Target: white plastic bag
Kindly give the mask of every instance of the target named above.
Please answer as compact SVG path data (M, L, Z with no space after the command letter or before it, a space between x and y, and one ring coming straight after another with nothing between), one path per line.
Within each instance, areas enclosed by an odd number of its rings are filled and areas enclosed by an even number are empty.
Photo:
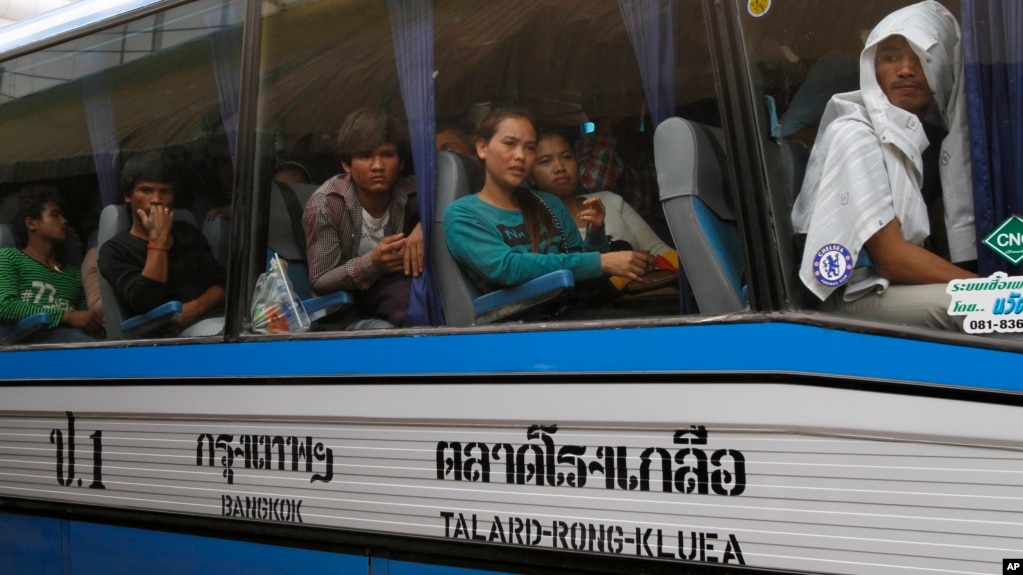
M252 316L252 330L257 333L301 333L309 331L311 322L302 302L297 296L287 274L287 261L281 260L275 252L269 264L269 269L258 278L253 297Z

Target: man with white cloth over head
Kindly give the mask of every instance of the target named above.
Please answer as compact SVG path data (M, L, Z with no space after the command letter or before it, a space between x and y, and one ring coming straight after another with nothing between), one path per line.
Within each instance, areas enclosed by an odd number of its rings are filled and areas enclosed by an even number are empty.
M962 318L947 315L950 298L944 291L947 281L975 277L976 247L960 29L953 15L935 1L926 1L892 12L873 29L860 56L860 91L833 95L822 118L819 137L812 151L802 189L792 213L795 232L808 234L799 272L802 282L819 298L829 302L823 307L881 320L962 331ZM924 118L944 124L936 129L925 125Z

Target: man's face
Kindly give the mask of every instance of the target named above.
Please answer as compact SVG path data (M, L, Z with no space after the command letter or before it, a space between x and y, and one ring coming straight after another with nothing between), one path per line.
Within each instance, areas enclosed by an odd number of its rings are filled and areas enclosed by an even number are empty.
M383 193L389 193L397 181L401 165L396 145L392 143L386 143L372 150L358 152L353 155L350 163L342 163L343 167L351 176L360 193L378 194Z
M59 242L63 241L67 238L68 222L64 216L61 208L55 202L46 202L43 207L42 211L39 218L27 218L26 226L30 231L34 231L39 236L48 240Z
M894 35L886 38L878 44L875 59L875 70L877 82L888 99L893 105L913 113L922 118L926 113L933 98L933 94L925 76L919 59L902 35Z
M126 202L130 206L133 217L138 217L137 212L140 210L149 215L151 206L168 207L172 207L174 196L174 189L172 184L142 180L135 183L130 193L126 198Z

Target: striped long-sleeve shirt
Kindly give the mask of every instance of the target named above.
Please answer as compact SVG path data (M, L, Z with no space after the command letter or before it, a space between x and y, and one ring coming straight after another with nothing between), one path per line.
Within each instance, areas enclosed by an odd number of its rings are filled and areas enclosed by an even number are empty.
M14 248L1 248L0 253L0 324L10 325L32 315L42 312L48 312L51 316L50 329L55 328L59 326L63 311L86 310L86 301L79 267L66 265L59 272L47 267Z

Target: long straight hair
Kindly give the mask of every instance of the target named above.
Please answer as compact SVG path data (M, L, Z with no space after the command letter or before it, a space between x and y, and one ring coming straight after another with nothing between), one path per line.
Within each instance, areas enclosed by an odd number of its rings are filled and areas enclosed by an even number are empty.
M540 253L541 242L546 241L549 249L551 248L556 226L549 209L535 193L528 189L521 186L514 190L515 198L519 206L532 247L531 252ZM530 115L526 110L518 108L496 108L489 112L479 123L473 133L475 143L482 140L488 144L495 135L501 123L507 119L520 118L529 121L535 127L535 123ZM481 159L484 169L486 175L485 161Z

